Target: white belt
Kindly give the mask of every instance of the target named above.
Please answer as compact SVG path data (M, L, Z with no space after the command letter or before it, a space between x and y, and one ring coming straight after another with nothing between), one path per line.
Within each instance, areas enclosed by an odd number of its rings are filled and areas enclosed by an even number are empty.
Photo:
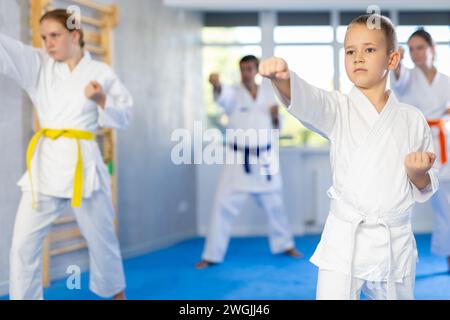
M355 244L357 231L360 225L380 225L385 227L388 243L388 264L387 287L387 300L397 299L395 289L392 285L392 280L391 276L393 256L391 238L391 227L397 227L409 224L411 223L411 209L406 210L403 212L383 212L382 214L374 215L368 215L357 209L342 198L337 192L333 186L327 192L328 196L332 199L331 202L330 212L337 218L351 224L350 265L350 297L353 290L354 284L353 274L354 272L353 268Z

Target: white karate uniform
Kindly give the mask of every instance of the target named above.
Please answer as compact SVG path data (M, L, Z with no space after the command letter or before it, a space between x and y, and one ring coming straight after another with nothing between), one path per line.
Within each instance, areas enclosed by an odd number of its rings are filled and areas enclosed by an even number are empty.
M390 72L390 82L392 90L394 91L400 101L415 106L423 112L427 119L437 119L441 118L446 109L450 106L450 77L444 74L437 72L431 84L429 82L422 70L417 67L410 69L402 65L401 67L399 80L397 80L394 72Z
M27 92L36 108L41 127L53 129L76 129L95 133L99 126L121 128L127 126L131 114L132 98L110 67L103 63L92 60L89 53L85 51L84 56L72 72L65 63L59 63L42 51L0 34L0 73L7 75L14 80ZM42 299L41 270L42 240L47 233L52 222L60 214L67 199L72 198L75 168L77 161L77 145L74 139L61 137L55 140L42 138L34 154L31 165L33 178L34 193L37 198L37 210L32 209L30 184L27 171L18 183L24 193L18 210L12 244L10 262L11 266L10 289L12 299ZM96 293L102 296L111 296L124 289L125 283L118 241L113 229L112 220L114 213L111 201L110 178L96 141L80 140L83 162L83 201L81 207L75 210L78 223L88 243L90 255L91 277L90 288ZM84 93L86 87L92 79L98 81L107 94L106 105L104 110L87 98Z
M306 126L330 140L330 156L333 178L333 185L327 193L331 199L330 212L326 221L320 242L310 261L319 267L319 275L317 299L347 299L356 298L354 292L358 292L362 283L378 283L378 289L382 288L382 282L386 283L384 296L390 299L407 299L412 297L413 283L417 253L416 245L410 221L410 211L415 201L423 202L430 198L439 186L435 168L430 169L431 184L422 190L418 190L407 177L404 161L407 154L417 151L433 151L431 132L421 112L415 108L398 102L394 94L390 92L389 98L381 113L378 113L367 97L355 86L348 95L318 89L291 72L291 102L288 110ZM342 288L342 277L326 277L327 271L346 276L346 287ZM397 290L397 285L409 283L410 291ZM379 293L373 297L380 297ZM327 280L321 281L324 276Z
M282 182L278 167L277 142L273 135L260 134L257 141L250 140L242 145L243 141L227 141L227 151L233 154L239 162L232 164L224 164L217 189L204 250L202 256L204 260L218 263L223 261L227 250L233 223L247 199L251 197L256 200L257 204L268 214L269 236L269 242L272 253L280 253L295 247L294 242L285 210L282 195ZM256 99L254 99L244 85L227 86L223 85L219 96L215 96L215 100L224 110L230 119L227 129L237 129L246 130L250 129L270 131L273 127L270 112L271 107L277 104L271 88L268 82L264 81L258 88ZM255 153L249 153L250 171L246 172L244 164L244 151L242 151L246 146L254 150L259 146L260 150L259 160ZM238 147L237 151L233 149L235 142ZM269 145L271 150L266 152Z
M399 98L400 101L414 105L421 110L427 119L447 119L446 131L447 153L448 159L450 159L450 140L448 116L443 116L444 112L450 107L450 77L438 72L430 85L424 73L419 68L409 69L402 65L398 81L392 71L390 78L392 88ZM440 158L436 160L439 165L439 173L440 187L432 199L432 204L435 214L433 225L433 229L431 247L433 253L444 256L450 256L450 161L448 160L444 165L440 166ZM439 146L438 129L432 128L434 134L435 146L436 150L440 150Z

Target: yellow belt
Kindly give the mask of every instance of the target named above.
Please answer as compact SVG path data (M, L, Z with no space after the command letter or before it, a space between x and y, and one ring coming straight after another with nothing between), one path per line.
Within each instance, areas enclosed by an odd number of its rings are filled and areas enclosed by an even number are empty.
M82 193L83 183L83 165L81 148L80 144L80 140L95 140L95 134L91 132L71 129L42 129L34 135L30 141L27 152L27 168L30 181L33 203L33 208L36 208L36 205L31 170L31 161L36 147L41 137L46 137L55 140L61 137L71 138L76 140L78 157L75 170L72 203L72 207L78 207L81 205L83 192Z

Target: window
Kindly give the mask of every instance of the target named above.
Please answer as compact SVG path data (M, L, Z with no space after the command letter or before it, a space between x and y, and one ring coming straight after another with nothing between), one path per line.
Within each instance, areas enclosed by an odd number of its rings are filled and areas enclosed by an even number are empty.
M259 27L205 27L202 31L202 40L205 45L212 44L259 44L261 41L261 31Z
M333 28L329 26L277 26L274 31L274 41L279 44L288 43L331 43L333 40Z
M333 79L334 75L333 50L333 27L330 26L330 12L279 12L277 16L278 25L274 27L273 35L275 47L274 48L274 55L283 58L288 62L290 69L298 74L309 83L316 86L330 91L334 89ZM280 108L280 112L282 121L282 128L280 136L280 146L305 146L318 147L327 145L328 141L319 135L306 128L296 119L287 112L285 108Z
M214 102L212 90L208 80L209 74L214 72L219 74L221 81L225 84L232 84L240 82L239 60L245 55L251 54L260 57L262 53L260 44L261 40L261 31L259 27L245 26L241 27L204 27L202 32L203 50L202 48L203 64L203 78L204 98L206 109L206 113L208 124L208 128L217 128L224 132L228 120L226 115L222 112Z
M333 50L332 46L326 45L279 45L275 47L275 56L285 59L289 64L289 68L298 74L311 84L329 91L333 90L333 77L334 73L333 58ZM327 140L306 128L302 125L292 116L284 108L280 108L282 119L282 128L280 136L280 146L293 146L297 145L312 146L321 146L327 144Z

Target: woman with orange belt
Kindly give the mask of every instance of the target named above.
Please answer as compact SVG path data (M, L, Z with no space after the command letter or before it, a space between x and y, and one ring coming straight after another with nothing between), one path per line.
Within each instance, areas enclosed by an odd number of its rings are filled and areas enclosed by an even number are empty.
M437 132L436 140L437 146L435 150L439 150L441 167L439 173L440 187L432 201L435 217L433 226L432 243L431 248L433 253L447 257L448 269L450 273L450 161L447 161L447 142L450 138L445 136L445 119L450 109L450 77L438 72L434 64L436 56L435 44L430 34L422 29L418 29L409 37L408 44L411 57L415 65L414 69L408 69L400 63L396 70L391 73L391 85L399 100L418 107L429 121L430 126Z

